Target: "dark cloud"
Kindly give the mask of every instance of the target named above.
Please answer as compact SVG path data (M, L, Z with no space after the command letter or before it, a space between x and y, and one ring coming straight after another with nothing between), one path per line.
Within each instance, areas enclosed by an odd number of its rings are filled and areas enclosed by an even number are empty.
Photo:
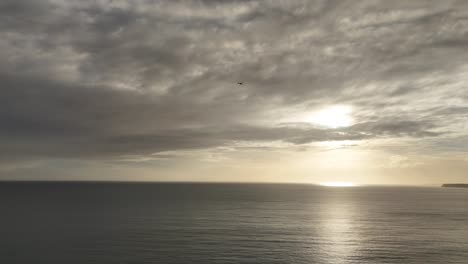
M5 155L75 157L115 156L129 154L149 154L162 151L222 146L235 141L283 141L298 144L329 140L356 140L384 136L422 136L437 135L424 129L430 129L416 122L403 121L382 123L364 123L342 129L331 129L315 128L308 124L280 124L272 126L247 125L240 123L242 117L255 109L247 105L243 108L212 102L197 103L178 95L156 96L149 94L98 86L76 86L36 79L19 79L14 76L2 76L1 81L5 85L0 100L0 138Z

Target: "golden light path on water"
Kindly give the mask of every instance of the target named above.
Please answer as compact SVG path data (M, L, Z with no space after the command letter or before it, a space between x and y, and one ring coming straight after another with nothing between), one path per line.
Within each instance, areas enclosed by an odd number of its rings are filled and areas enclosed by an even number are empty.
M319 231L319 236L326 242L321 245L322 252L324 252L320 259L326 263L331 263L342 264L351 263L350 260L359 255L360 250L359 246L361 242L359 221L359 209L354 202L349 201L352 196L349 190L339 189L335 189L329 193L321 206L323 209L323 213L318 224L320 226ZM337 186L332 183L333 187L346 187L344 186Z

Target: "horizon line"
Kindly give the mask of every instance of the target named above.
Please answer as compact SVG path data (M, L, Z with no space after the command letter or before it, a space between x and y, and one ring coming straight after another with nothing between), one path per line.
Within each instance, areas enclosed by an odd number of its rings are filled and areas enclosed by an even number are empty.
M62 179L58 180L46 179L39 179L35 180L27 179L0 179L0 183L16 182L43 183L117 183L115 184L122 183L149 184L247 184L267 184L290 185L311 185L323 187L327 187L320 184L322 183L308 182L278 182L256 181L183 181L185 180L177 181L155 180L80 180L74 179L70 180ZM426 184L376 184L370 183L368 184L356 184L355 186L351 186L351 188L362 187L429 187L440 187L444 184L452 184L454 183Z

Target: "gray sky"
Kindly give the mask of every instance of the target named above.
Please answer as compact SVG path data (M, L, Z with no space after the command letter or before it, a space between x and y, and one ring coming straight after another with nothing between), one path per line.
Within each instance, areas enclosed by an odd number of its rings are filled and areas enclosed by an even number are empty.
M364 184L433 184L468 181L468 51L468 1L387 1L351 1L243 0L205 1L96 0L92 1L40 0L1 0L0 9L0 179L254 181L309 182L346 181Z

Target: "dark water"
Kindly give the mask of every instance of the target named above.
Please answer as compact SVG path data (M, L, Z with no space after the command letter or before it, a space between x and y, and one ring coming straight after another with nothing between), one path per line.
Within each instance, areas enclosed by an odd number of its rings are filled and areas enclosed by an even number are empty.
M468 263L468 189L433 188L360 187L356 188L328 188L303 185L181 184L28 183L0 183L0 263L65 264L100 263L264 263Z

